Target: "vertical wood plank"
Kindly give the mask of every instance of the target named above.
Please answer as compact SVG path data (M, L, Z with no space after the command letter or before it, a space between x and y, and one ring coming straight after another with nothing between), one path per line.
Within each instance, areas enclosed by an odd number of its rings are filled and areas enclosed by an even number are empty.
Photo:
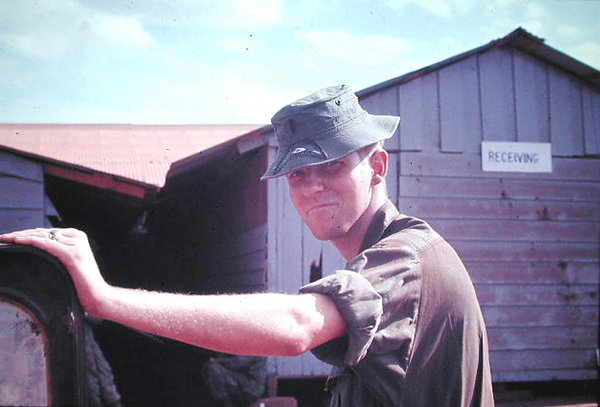
M419 77L400 86L399 91L399 101L400 115L402 119L400 125L400 143L402 151L419 151L423 150L436 151L439 149L439 118L438 81L437 74L433 73L425 76Z
M302 279L303 227L302 222L289 196L289 191L287 182L283 176L277 179L279 184L281 200L281 217L279 223L280 226L278 232L279 249L278 254L280 259L278 272L281 277L280 289L286 293L296 293L298 289L302 284Z
M517 136L517 141L528 142L550 142L549 114L548 73L547 67L539 62L528 56L515 51L514 56L515 92Z
M512 51L501 49L494 49L479 56L479 63L480 75L483 140L494 141L516 141L516 134L514 94Z
M59 213L57 211L52 202L47 195L48 194L44 194L44 219L43 226L46 227L50 227L54 226L50 223L49 217L60 217Z
M302 228L302 223L289 197L289 191L287 182L283 176L275 179L277 184L280 209L280 216L277 222L278 225L276 238L278 242L277 255L277 269L273 271L278 274L278 291L284 293L295 294L302 283L302 255L303 247ZM293 375L302 372L302 361L298 358L277 358L277 370L279 375Z
M361 106L368 112L372 114L389 115L399 116L398 86L392 86L387 88L365 98L360 100ZM385 142L386 148L390 150L400 150L400 138L399 136L401 131L402 121L399 128L396 132L394 136Z
M276 179L267 180L267 277L267 286L269 292L279 292L278 287L280 283L280 278L277 272L279 261L279 252L278 250L279 242L277 238L281 208L278 184ZM282 358L270 357L267 360L267 370L270 375L275 376L278 374L280 359ZM267 149L267 162L271 163L276 154L276 144L271 142L276 138L271 136Z
M477 57L472 57L439 70L439 98L440 122L441 152L475 152L480 151L480 142L482 138L481 129L481 113L479 101L479 91L477 65Z
M566 74L551 67L549 71L550 103L550 129L553 155L560 156L581 156L584 150L583 129L582 104L581 90L580 86L576 81Z
M585 148L584 150L586 155L596 155L600 154L600 93L595 92L588 88L583 88L583 107Z
M422 147L423 151L437 153L440 148L440 116L439 85L439 77L437 71L422 77L422 91L423 95L422 116L423 125L422 140Z
M302 222L301 231L302 229L302 265L299 271L301 277L299 285L295 287L296 291L302 286L310 282L310 267L312 262L314 261L318 262L322 246L322 245L313 235L306 223ZM310 358L311 354L305 354L295 357L299 373L303 375L310 375L310 372L314 370L315 364Z
M424 106L422 87L422 78L419 77L400 86L399 91L399 103L400 115L402 118L400 125L400 142L401 150L406 151L419 151L423 149L423 143L422 145L424 122L423 118Z

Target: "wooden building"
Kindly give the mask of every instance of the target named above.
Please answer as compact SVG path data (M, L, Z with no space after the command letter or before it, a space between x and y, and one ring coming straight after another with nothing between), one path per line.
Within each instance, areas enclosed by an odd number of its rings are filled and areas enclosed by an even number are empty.
M597 377L600 242L600 73L556 50L520 28L505 37L468 52L358 92L362 105L370 112L403 116L397 136L385 144L391 155L388 183L391 198L405 213L428 220L459 252L473 277L490 336L493 377L496 382L567 380L589 380ZM29 206L37 217L26 224L43 225L47 216L60 216L62 222L86 229L98 243L100 259L109 280L122 285L190 292L250 292L264 290L293 293L310 279L310 265L321 258L325 275L346 264L330 243L316 241L301 221L291 203L285 179L258 180L276 153L271 125L234 128L206 145L181 147L180 142L194 132L193 127L109 126L88 129L87 143L116 142L124 137L161 143L162 152L180 146L156 178L144 178L149 169L124 173L121 167L98 167L103 161L73 162L80 155L50 157L43 151L16 145L15 131L24 138L34 130L26 125L0 125L0 229L6 230L4 214L22 213ZM552 173L488 172L482 170L482 141L550 142ZM280 378L326 377L330 368L309 355L293 358L270 358L269 373ZM125 333L108 333L116 355L135 351L125 344ZM169 364L168 375L192 373L194 366L183 368L162 356L159 363ZM145 164L152 162L147 147L129 148L123 159L144 156ZM174 359L192 363L203 358L187 350ZM33 195L16 194L15 182L32 185ZM62 134L60 125L39 130L49 138ZM28 175L13 171L18 160L22 168L38 168ZM143 361L129 361L123 371L133 372ZM122 379L125 386L134 385L132 377Z
M495 381L532 381L590 379L597 377L600 204L600 73L555 50L520 28L503 38L453 58L358 92L363 107L372 113L401 115L399 134L385 145L392 155L388 188L402 212L426 219L458 250L472 277L482 306L490 340L493 377ZM274 180L269 186L269 238L270 285L273 289L293 292L297 286L307 283L310 263L324 253L323 268L328 271L343 266L344 262L329 245L317 242L301 223L288 199L285 180ZM481 143L485 141L538 142L551 143L552 173L487 172L482 170ZM277 360L277 373L284 376L325 374L329 369L314 362L311 355L292 360ZM303 270L301 275L290 270Z

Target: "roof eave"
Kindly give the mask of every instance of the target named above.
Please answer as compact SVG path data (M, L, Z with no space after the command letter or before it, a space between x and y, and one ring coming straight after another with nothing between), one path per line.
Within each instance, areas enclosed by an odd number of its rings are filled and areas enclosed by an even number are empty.
M45 174L73 181L118 193L141 199L147 199L155 195L158 191L159 187L157 186L106 173L77 165L56 160L50 158L0 145L0 150L34 161L42 165Z
M357 92L357 96L361 99L389 87L399 85L443 68L447 66L468 58L472 56L487 52L494 48L507 47L513 47L544 61L558 68L566 71L580 78L595 87L600 89L600 71L593 68L545 44L544 40L531 34L524 29L520 27L501 39L494 40L487 44L465 52L431 65L364 89Z
M170 179L176 178L184 174L202 167L208 166L226 157L236 157L244 155L256 150L268 144L270 131L272 127L271 125L266 125L250 132L241 135L225 142L172 163L166 177L165 187L168 184Z

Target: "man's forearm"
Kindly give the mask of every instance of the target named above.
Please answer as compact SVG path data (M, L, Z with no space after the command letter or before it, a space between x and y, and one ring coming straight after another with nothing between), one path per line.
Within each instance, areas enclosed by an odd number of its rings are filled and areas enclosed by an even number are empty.
M211 296L164 293L110 287L105 294L105 298L96 310L96 316L154 334L167 337L212 350L234 354L255 355L290 356L298 355L344 333L345 323L329 298L317 295L290 295L276 294L222 295Z
M102 277L85 234L75 229L50 230L38 228L0 235L1 242L24 244L40 248L54 256L65 265L75 285L80 302L90 315L126 325L136 329L167 337L221 352L250 355L297 355L343 334L346 328L346 323L329 297L313 294L296 295L264 294L221 296L196 296L127 289L110 286Z

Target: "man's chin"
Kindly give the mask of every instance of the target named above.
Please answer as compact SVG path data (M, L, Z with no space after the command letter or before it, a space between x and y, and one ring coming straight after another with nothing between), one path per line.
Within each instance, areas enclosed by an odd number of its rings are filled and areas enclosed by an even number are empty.
M340 227L334 227L325 229L321 228L316 229L309 226L313 235L317 240L324 241L329 241L343 236L346 232Z

